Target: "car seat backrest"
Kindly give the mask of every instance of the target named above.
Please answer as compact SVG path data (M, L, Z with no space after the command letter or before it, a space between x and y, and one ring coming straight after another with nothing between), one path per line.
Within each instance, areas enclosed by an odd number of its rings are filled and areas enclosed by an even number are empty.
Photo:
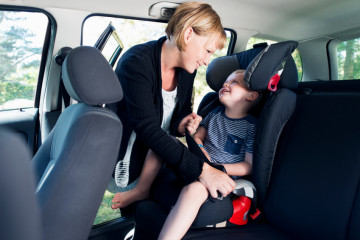
M36 194L39 201L44 233L44 239L86 239L90 231L105 190L115 166L122 136L122 125L116 114L110 110L102 106L122 99L122 89L117 77L108 62L97 49L90 47L79 47L72 50L67 56L63 64L62 75L65 87L71 97L79 102L68 107L61 114L54 128L36 154L32 162L36 172L36 181L37 185Z
M14 132L0 127L0 211L1 215L0 226L0 239L13 240L23 239L34 240L42 239L41 230L41 225L39 209L35 196L35 191L33 171L30 166L31 154L26 144L21 137Z
M359 200L360 166L359 138L360 134L360 112L353 109L358 109L360 102L360 92L321 92L304 95L299 94L294 114L284 130L279 142L270 183L269 192L264 205L264 212L269 222L275 227L283 232L299 239L359 239L360 231L358 227L360 222Z
M295 63L292 57L290 55L285 64L278 87L277 91L272 93L266 102L261 113L258 124L254 144L254 155L252 181L256 187L258 196L258 206L261 207L267 194L269 184L278 140L284 127L292 115L295 109L297 94L292 90L296 89L298 82L297 71Z

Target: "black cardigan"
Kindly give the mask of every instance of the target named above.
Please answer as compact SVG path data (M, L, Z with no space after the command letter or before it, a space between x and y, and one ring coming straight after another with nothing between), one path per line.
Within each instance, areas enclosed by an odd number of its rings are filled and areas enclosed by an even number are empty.
M161 91L162 87L161 70L161 49L166 37L163 37L158 40L149 42L132 47L121 57L115 71L123 88L124 96L123 100L118 105L118 114L123 124L124 129L119 158L120 160L124 157L130 135L133 130L136 132L136 139L133 146L130 162L130 176L129 183L133 181L140 175L144 160L149 148L153 150L169 167L173 169L175 173L187 183L195 181L202 172L203 160L191 153L184 145L161 129L161 125L163 114L163 103ZM195 74L190 74L179 67L176 72L178 78L177 95L178 101L173 114L170 127L170 133L175 136L179 135L177 130L180 122L184 117L191 113L191 99Z

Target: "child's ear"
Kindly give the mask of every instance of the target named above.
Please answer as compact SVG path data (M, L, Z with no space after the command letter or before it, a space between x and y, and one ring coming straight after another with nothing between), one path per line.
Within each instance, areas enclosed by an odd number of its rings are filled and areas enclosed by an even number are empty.
M258 92L252 91L254 92L250 92L247 98L248 101L254 101L258 96L259 95Z

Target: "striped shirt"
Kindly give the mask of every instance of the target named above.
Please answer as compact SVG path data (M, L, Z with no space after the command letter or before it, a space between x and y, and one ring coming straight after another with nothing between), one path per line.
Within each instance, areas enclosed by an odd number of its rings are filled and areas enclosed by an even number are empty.
M215 109L204 118L200 125L201 126L207 129L207 135L205 139L204 146L210 157L212 162L222 164L238 163L239 162L244 161L245 156L245 152L253 153L253 146L256 127L257 119L251 115L238 119L234 119L228 118L225 114L225 106L220 106Z

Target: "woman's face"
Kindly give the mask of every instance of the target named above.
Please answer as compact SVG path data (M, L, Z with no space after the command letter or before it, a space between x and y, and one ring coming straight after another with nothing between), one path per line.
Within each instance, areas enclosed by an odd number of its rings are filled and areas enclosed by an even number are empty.
M211 55L217 50L216 45L215 38L208 36L201 36L195 33L191 27L185 34L185 45L186 43L185 49L182 53L182 66L187 72L192 73L200 66L204 65L208 65Z

